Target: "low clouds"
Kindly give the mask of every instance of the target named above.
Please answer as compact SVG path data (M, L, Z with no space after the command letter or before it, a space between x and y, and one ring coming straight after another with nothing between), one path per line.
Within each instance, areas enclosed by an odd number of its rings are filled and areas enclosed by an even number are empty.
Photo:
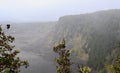
M118 0L98 0L100 1L96 0L0 0L0 21L46 21L57 20L60 16L74 14L78 14L92 12L100 10L113 9L119 9L120 7L119 2L120 4L120 1Z

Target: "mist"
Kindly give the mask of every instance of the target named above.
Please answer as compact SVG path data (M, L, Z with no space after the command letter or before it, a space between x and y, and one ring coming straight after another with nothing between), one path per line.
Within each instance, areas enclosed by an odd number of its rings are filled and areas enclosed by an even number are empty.
M66 15L70 15L81 14L93 12L103 10L115 9L119 9L120 7L119 2L120 4L120 1L118 0L113 0L115 1L111 0L110 1L108 0L102 0L98 1L94 0L83 0L85 1L79 0L69 0L71 1L65 0L67 1L63 0L43 0L45 1L39 0L10 0L11 1L5 0L1 0L0 3L0 11L1 11L0 15L1 23L2 21L6 22L4 21L13 22L31 22L48 21L55 21L59 19L59 17Z
M107 73L107 69L105 69L107 65L108 64L112 64L115 60L116 56L120 53L118 49L118 43L120 39L120 31L119 33L120 25L120 1L118 0L99 0L101 1L93 0L41 0L0 0L0 23L3 28L4 29L6 28L6 24L10 24L11 28L9 30L3 30L6 32L5 33L9 34L15 37L15 49L17 49L21 51L18 55L21 59L26 60L29 62L30 65L26 70L23 66L20 73L56 73L56 63L55 58L58 57L53 51L53 47L58 43L64 38L66 42L66 48L72 49L72 53L70 59L71 60L82 65L91 67L93 73L100 72L100 71L103 73ZM77 69L77 67L73 65L72 67L74 68L71 73L76 73Z

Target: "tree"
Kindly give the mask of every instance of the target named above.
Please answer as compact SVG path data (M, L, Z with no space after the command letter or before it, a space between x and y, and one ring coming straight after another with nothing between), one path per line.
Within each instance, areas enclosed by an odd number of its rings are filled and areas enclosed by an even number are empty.
M0 25L0 73L19 73L20 72L20 68L21 66L25 66L27 68L29 64L28 63L27 61L22 61L17 55L19 52L20 54L20 51L13 48L15 47L13 43L14 43L15 38L10 35L5 34L5 33Z
M113 66L115 73L120 73L120 57L119 55L116 59L115 64L114 62Z
M117 57L115 58L114 63L112 64L113 70L114 70L114 73L120 73L120 54L117 54ZM118 43L118 48L120 48L120 42ZM118 50L118 53L120 53L120 51L119 51L120 49L117 49ZM117 52L116 52L117 53Z
M65 47L65 40L63 39L61 43L56 46L53 47L54 52L59 54L59 56L60 57L56 58L57 66L56 65L57 70L57 73L71 73L70 66L72 63L72 61L71 63L69 58L70 56L70 49L65 49L66 45Z
M91 68L85 66L81 66L81 68L78 64L78 72L81 73L90 73L91 72Z

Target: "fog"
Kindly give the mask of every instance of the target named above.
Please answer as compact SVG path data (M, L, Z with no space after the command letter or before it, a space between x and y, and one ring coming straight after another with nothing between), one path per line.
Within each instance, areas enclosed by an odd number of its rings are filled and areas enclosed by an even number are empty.
M115 9L119 9L120 7L119 2L120 4L120 1L118 0L98 0L100 1L96 0L56 0L58 1L54 0L43 0L45 1L41 0L0 0L0 21L3 22L1 21L17 22L34 22L38 21L36 22L43 21L55 21L59 19L59 17L66 15L76 14L80 14L85 13L93 12L101 10Z
M119 23L120 17L120 1L118 0L65 0L0 0L0 25L1 23L4 28L7 23L11 23L11 27L9 30L5 30L6 33L11 35L15 37L15 48L20 50L21 51L19 55L18 55L21 59L26 60L29 62L30 66L26 69L22 67L20 73L56 73L55 53L53 52L52 47L57 43L64 37L67 43L67 48L71 48L73 52L74 51L75 55L72 55L72 60L76 62L84 64L88 64L90 66L95 70L95 68L100 68L98 69L103 70L101 66L102 65L106 65L102 62L105 61L100 58L104 56L104 60L105 59L112 56L108 54L111 54L111 51L114 51L112 46L116 47L117 46L112 43L116 44L117 40L119 39L118 36L120 36L119 29L120 21ZM94 67L94 62L96 63L95 65ZM107 61L104 62L107 63ZM102 50L101 48L102 45ZM93 55L95 54L96 56Z
M21 57L21 59L26 60L29 62L30 66L27 69L23 68L25 67L21 68L21 72L19 73L47 73L47 72L51 73L55 73L55 63L52 57L52 55L51 57L49 53L52 49L52 47L48 49L46 47L46 49L42 46L47 45L47 44L42 45L42 43L48 35L48 34L55 24L55 21L53 25L53 22L47 22L45 23L23 23L15 24L11 24L11 28L8 32L7 30L7 33L15 37L16 41L15 39L15 48L20 50L21 52L21 53L17 55L20 57ZM4 25L3 25L4 27L6 26Z

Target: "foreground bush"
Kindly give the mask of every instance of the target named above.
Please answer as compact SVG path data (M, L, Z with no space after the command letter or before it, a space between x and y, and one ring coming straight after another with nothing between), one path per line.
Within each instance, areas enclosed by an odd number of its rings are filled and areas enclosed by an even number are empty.
M20 51L13 48L15 47L13 44L13 43L15 39L15 38L9 35L6 35L1 26L0 27L0 73L19 73L20 72L20 68L21 66L25 66L27 69L28 65L28 62L26 61L22 61L17 55L19 52L20 54ZM8 29L8 25L7 27L7 31L10 27L10 24Z

